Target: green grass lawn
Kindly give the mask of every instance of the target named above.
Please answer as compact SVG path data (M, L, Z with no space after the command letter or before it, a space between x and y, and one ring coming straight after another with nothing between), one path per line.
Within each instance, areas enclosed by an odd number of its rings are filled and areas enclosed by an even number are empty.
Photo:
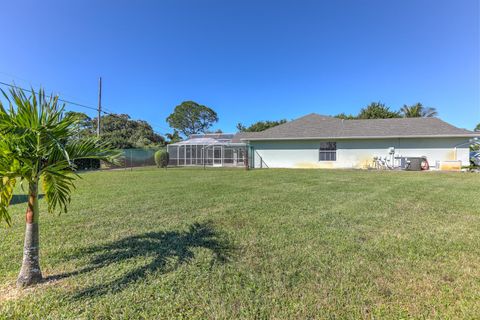
M46 213L46 203L41 199L41 264L48 281L33 289L17 290L14 285L21 261L24 223L25 199L19 195L11 209L14 220L13 228L0 228L0 318L292 318L476 318L480 313L480 175L464 173L438 173L294 170L159 169L149 168L140 170L85 173L78 183L69 212L60 216Z

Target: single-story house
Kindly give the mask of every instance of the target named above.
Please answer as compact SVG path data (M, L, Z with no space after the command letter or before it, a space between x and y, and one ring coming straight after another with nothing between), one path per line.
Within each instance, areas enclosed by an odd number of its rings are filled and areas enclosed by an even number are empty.
M401 160L410 157L426 157L431 168L442 168L443 163L454 162L459 166L469 164L469 146L472 139L480 134L453 126L437 118L406 118L351 120L345 120L313 113L269 129L240 138L247 146L249 157L249 167L256 168L366 168L374 166L374 159L379 159L392 166L398 166Z

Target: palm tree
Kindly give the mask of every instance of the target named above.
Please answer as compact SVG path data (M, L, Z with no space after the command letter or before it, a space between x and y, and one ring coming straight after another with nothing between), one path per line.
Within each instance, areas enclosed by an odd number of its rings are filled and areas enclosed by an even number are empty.
M39 207L38 202L39 184L42 185L48 207L48 212L66 212L76 176L74 161L78 159L99 159L111 162L117 162L117 153L107 148L95 138L78 139L78 118L70 115L63 115L64 106L59 106L57 97L47 97L42 89L37 94L33 91L29 97L22 91L18 89L10 89L10 97L2 90L3 94L8 101L9 107L4 107L0 100L0 220L5 220L10 226L11 218L7 210L13 195L15 185L17 180L28 186L28 202L26 212L26 224L22 266L17 281L17 286L24 287L40 282L42 278L39 260Z
M428 107L424 107L421 103L416 103L415 105L409 106L405 105L401 108L401 112L403 116L407 118L416 117L435 117L439 114L438 113L435 108Z

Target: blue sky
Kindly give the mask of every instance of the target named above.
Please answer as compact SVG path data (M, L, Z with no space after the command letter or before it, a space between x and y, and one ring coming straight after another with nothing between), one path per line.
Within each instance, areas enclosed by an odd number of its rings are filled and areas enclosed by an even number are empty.
M394 109L418 102L437 108L441 118L455 125L471 129L480 121L480 9L478 0L443 1L439 0L387 1L383 0L277 1L174 0L154 1L32 1L2 1L0 25L2 40L0 55L0 80L36 88L41 85L67 99L95 106L97 102L97 80L102 75L104 84L103 105L110 110L151 122L157 131L163 133L170 131L165 119L180 101L193 100L217 110L220 120L215 128L234 132L237 121L249 125L258 120L292 119L313 112L323 114L354 113L372 101L382 101ZM93 117L94 112L83 109ZM83 110L72 105L72 110Z

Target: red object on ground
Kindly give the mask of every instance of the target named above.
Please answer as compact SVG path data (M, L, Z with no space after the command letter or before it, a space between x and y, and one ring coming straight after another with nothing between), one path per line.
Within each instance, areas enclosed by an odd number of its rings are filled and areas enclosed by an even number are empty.
M424 170L429 170L429 164L427 159L424 159L421 163L421 169Z

